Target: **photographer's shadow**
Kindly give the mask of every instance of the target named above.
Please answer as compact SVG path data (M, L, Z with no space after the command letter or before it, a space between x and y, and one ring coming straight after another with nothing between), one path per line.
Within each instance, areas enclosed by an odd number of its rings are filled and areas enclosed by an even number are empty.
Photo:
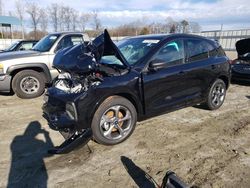
M48 149L53 147L53 144L49 136L49 132L41 128L41 124L37 121L32 121L27 127L23 135L19 135L14 138L11 144L12 159L9 174L8 183L7 188L14 187L47 187L48 176L45 164L43 159L50 156L47 153ZM38 134L43 134L45 141L36 138Z

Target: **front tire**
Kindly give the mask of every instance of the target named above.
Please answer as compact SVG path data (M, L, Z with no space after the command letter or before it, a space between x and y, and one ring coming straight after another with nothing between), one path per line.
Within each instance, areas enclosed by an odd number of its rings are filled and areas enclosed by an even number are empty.
M207 100L205 104L205 107L210 110L215 110L219 108L224 102L226 94L226 86L224 81L220 79L216 79L216 80L212 85L209 90L207 97Z
M118 96L111 96L106 99L99 107L96 111L93 118L91 126L93 132L93 136L96 141L101 144L108 145L114 145L124 141L131 135L135 128L137 120L137 113L135 108L133 104L128 100L122 97Z
M13 90L19 98L27 99L34 98L40 96L44 92L45 86L45 80L44 76L40 73L32 70L25 70L18 72L14 77L12 81L12 88Z

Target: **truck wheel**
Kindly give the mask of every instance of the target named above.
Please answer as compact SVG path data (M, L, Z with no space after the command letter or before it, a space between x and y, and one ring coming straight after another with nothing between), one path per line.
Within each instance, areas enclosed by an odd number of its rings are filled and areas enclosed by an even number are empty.
M104 101L99 107L96 111L93 118L91 126L93 134L94 139L99 143L106 145L114 145L119 143L127 139L132 133L134 131L137 120L137 113L135 108L133 104L128 100L122 97L118 96L111 96Z
M44 92L45 86L45 79L43 75L38 72L31 70L25 70L18 72L14 77L12 81L12 88L16 95L21 98L26 99L34 98L39 96Z
M212 85L209 90L207 97L207 100L205 104L204 104L207 109L211 110L215 110L219 108L223 103L226 95L226 86L223 80L219 79L217 79Z

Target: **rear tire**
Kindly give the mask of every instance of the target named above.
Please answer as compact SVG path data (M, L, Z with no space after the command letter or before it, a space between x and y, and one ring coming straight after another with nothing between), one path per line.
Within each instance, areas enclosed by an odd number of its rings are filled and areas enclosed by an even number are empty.
M215 110L219 108L224 102L224 101L226 94L226 85L224 81L220 79L216 79L215 81L210 88L207 96L207 100L204 104L205 107L210 110Z
M131 135L135 128L137 120L137 114L136 110L134 106L130 101L125 98L118 96L111 96L106 99L99 107L94 114L91 126L93 133L94 140L101 144L108 145L114 145L124 141Z
M45 86L45 80L44 76L40 73L36 71L30 70L24 70L19 72L14 76L14 77L12 81L12 88L13 90L19 98L27 99L34 98L40 96L44 92Z

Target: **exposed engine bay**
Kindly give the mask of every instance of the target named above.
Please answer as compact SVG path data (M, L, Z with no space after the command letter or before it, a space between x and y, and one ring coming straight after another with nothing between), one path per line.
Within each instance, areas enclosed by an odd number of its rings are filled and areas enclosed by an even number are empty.
M77 93L87 91L89 87L93 86L97 86L100 85L103 80L103 77L118 76L119 76L129 71L126 70L118 69L107 67L104 65L99 65L99 67L103 67L97 71L88 73L89 74L82 75L78 75L72 74L68 72L61 72L58 76L54 81L53 86L67 93Z
M111 40L109 36L105 36L105 33L104 33L91 42L86 46L83 44L75 46L71 48L67 48L58 52L54 60L53 65L60 73L54 81L52 86L63 91L67 93L77 93L87 91L89 87L94 86L100 85L104 77L120 76L127 73L129 71L125 63L124 65L125 60L124 57L115 50L116 47Z
M101 79L100 75L95 75L97 74L93 73L87 76L71 77L73 76L69 73L61 73L57 78L54 83L54 87L63 91L67 93L77 93L85 91L87 91L89 87L94 85L97 86L100 84L101 84L102 78Z

